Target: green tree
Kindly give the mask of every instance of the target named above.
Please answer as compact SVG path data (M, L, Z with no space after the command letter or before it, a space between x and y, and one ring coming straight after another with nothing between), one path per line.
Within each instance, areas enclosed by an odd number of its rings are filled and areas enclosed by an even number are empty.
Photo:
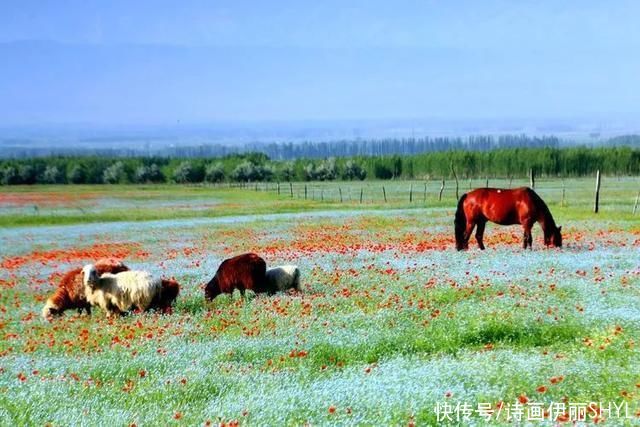
M337 174L337 170L335 158L329 158L316 165L312 163L307 164L304 168L305 180L317 180L321 181L332 180L336 178Z
M262 181L271 181L273 178L275 174L274 168L270 165L268 164L264 164L266 165L259 165L255 167L256 171L256 179Z
M20 178L18 172L16 168L12 166L5 166L0 172L0 183L3 185L14 185L20 183Z
M342 176L343 179L350 180L358 179L359 180L364 180L367 174L365 169L361 165L350 159L345 163L344 170Z
M392 157L393 177L397 178L401 177L403 169L403 165L402 158L399 156L394 156Z
M280 176L282 180L290 182L291 181L295 178L295 170L294 163L290 161L283 163L281 168L280 171Z
M157 164L153 163L149 166L149 179L151 182L158 183L163 182L165 181L165 177L164 175Z
M206 169L205 174L205 181L213 183L223 182L225 178L225 173L223 164L221 162L217 162L209 165Z
M194 182L194 172L192 164L190 161L184 161L179 164L177 168L174 170L173 175L175 182L180 183L187 183Z
M242 163L238 164L231 174L231 178L235 181L240 182L249 182L255 180L256 176L256 169L253 163L249 161L243 161Z
M374 174L375 178L380 179L391 179L393 176L393 171L391 167L381 160L375 162L374 167Z
M306 165L305 165L303 169L304 173L304 177L306 181L316 180L316 174L315 169L316 171L315 165L311 162Z
M43 182L50 184L59 184L64 182L64 174L59 170L57 166L53 165L50 165L45 168L43 175Z
M125 167L122 161L118 161L113 164L104 170L103 175L103 182L107 184L113 184L122 183L126 182L126 176Z
M150 168L144 165L137 167L136 169L133 176L133 181L136 183L144 183L151 182Z
M77 184L81 184L86 182L86 171L81 165L77 164L72 166L67 175L67 178L70 183Z
M18 173L21 184L35 184L37 180L37 173L36 169L33 165L29 164L23 164L18 167Z

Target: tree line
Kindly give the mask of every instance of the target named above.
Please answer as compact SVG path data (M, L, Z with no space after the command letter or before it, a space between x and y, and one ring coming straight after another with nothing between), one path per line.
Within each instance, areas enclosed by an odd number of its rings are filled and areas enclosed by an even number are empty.
M215 143L193 145L187 144L152 143L139 139L132 139L129 144L122 144L122 140L106 138L95 138L61 146L13 146L9 143L4 149L4 157L16 158L49 157L54 155L75 156L132 157L170 157L185 158L224 157L232 154L261 152L275 160L293 160L301 158L314 158L397 155L410 155L429 152L462 150L483 151L499 148L527 148L560 147L562 141L553 136L502 135L494 137L490 135L474 135L466 137L434 137L367 139L328 141L278 142L249 142L230 145ZM627 144L639 143L633 138L623 142ZM109 147L109 143L118 143L119 148Z
M582 147L560 148L555 147L535 148L504 148L485 151L456 150L407 155L328 157L323 159L303 158L292 160L273 160L263 153L233 154L221 157L183 158L151 157L67 157L63 156L0 160L0 185L33 184L115 184L138 183L212 183L231 182L238 183L276 181L312 181L386 179L429 179L450 177L454 173L460 178L509 177L524 177L533 168L538 176L559 176L568 177L592 175L597 169L606 174L627 175L640 175L640 149L622 146L593 148Z

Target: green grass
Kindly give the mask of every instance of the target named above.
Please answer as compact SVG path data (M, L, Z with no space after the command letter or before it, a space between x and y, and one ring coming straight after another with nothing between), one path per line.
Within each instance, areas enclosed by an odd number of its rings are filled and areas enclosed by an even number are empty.
M16 197L34 195L64 196L71 192L76 199L67 203L39 206L34 203L0 205L0 227L10 227L127 221L145 221L169 219L207 218L242 215L304 212L322 210L382 209L389 208L455 208L455 182L447 181L441 201L439 197L440 182L434 180L412 181L379 181L312 183L293 183L293 198L288 185L283 182L278 195L276 183L258 184L258 191L252 186L245 188L230 188L223 186L189 185L139 185L23 186L3 187L2 192ZM567 180L539 180L536 188L551 207L558 220L592 218L593 180L583 178ZM603 182L599 216L600 220L634 220L632 212L636 194L640 187L640 180L633 178L605 178ZM475 186L484 186L485 180L460 180L458 195ZM527 185L527 181L512 181L492 179L489 185L500 187ZM387 203L383 198L383 186L387 195ZM303 198L305 185L307 189L307 199ZM199 208L190 210L186 203ZM364 198L360 204L360 190ZM563 185L565 195L563 203Z

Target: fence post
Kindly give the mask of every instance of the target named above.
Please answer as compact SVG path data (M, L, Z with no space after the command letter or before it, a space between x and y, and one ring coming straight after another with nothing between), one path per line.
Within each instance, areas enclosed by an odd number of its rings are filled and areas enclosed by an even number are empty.
M442 197L442 194L444 190L445 186L445 181L446 180L442 179L441 186L440 188L438 200L441 201Z
M486 177L485 188L489 188L489 179L490 178Z
M387 202L387 200L385 188L386 187L382 186L384 201L386 204Z
M597 170L596 179L595 199L594 208L594 213L598 213L599 209L599 198L601 179L601 174L599 169Z
M360 195L360 204L362 204L363 200L363 188L361 188Z
M412 202L413 196L412 198L413 192L413 185L411 182L410 187L409 202L412 203Z
M530 186L533 190L535 187L535 173L533 168L530 168Z
M633 211L633 215L635 215L637 210L638 204L640 200L640 191L639 191L636 197L634 206Z
M509 178L509 188L513 187L512 186L513 177L512 174Z
M305 183L304 190L304 199L307 200L307 186Z
M289 184L290 188L290 195L293 200L294 195L293 190L292 183L290 180Z
M423 202L425 204L426 204L427 190L427 184L425 181L424 185Z
M277 194L280 195L280 184L278 180L277 185Z
M457 175L453 166L453 162L451 162L450 166L455 180L456 186L456 190L455 192L456 196L456 200L460 199L459 198L459 184Z
M324 196L323 198L324 192L324 191L325 190L321 189L321 201L324 201Z

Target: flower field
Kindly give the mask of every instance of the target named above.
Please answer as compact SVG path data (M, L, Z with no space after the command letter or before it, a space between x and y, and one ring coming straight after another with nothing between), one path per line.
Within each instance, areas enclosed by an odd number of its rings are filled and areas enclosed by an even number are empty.
M436 202L432 186L426 203L405 203L406 184L387 184L390 202L354 200L359 188L347 183L340 191L355 197L337 204L335 187L322 187L322 200L303 200L251 189L186 190L181 193L158 189L151 200L126 187L95 195L84 189L74 196L61 196L55 187L1 194L0 213L0 344L0 425L304 425L435 425L441 423L476 425L517 423L515 408L541 407L543 424L574 421L570 403L589 404L583 420L611 425L640 424L640 216L630 215L637 181L627 180L603 193L601 214L590 214L591 182L577 180L566 191L566 205L560 205L559 180L540 190L565 234L563 249L544 249L539 225L534 228L533 251L522 251L520 228L488 225L482 252L471 241L469 252L454 251L453 222L455 199L449 190L442 201ZM71 312L49 323L40 318L40 309L64 271L102 257L122 259L128 266L175 278L183 288L171 315L150 313L109 320L98 308L89 316ZM224 258L248 251L259 253L269 266L292 263L301 267L303 292L273 295L224 295L206 304L202 288ZM95 221L69 220L69 202L95 216ZM38 204L43 223L20 224L18 215L35 215L28 206ZM144 205L138 218L128 217L132 205ZM444 420L442 408L453 409ZM190 213L170 217L170 211Z

